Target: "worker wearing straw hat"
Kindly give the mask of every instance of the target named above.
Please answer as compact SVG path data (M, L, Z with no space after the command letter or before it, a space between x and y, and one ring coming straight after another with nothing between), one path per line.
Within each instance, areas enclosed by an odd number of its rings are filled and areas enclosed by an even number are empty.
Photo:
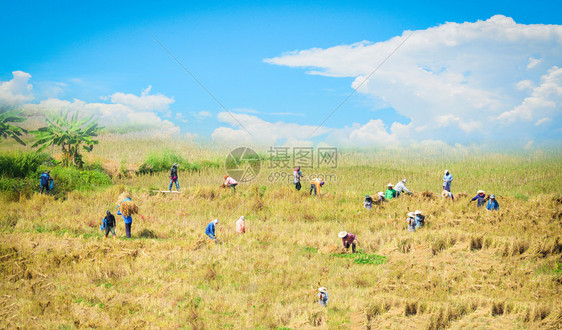
M215 227L217 223L218 225L219 220L217 219L215 219L209 223L206 228L205 233L206 235L217 243L217 239L215 233Z
M380 190L377 194L377 196L374 202L376 204L381 204L385 201L386 201L384 193L381 191Z
M445 170L443 178L443 190L450 192L451 184L453 180L453 178L452 174L449 173L449 170Z
M317 296L318 296L319 300L319 304L322 306L327 306L327 304L329 300L328 296L327 289L326 287L320 287L318 290L319 292Z
M393 189L393 185L394 184L390 183L387 185L387 189L385 193L385 198L386 200L390 200L395 197L396 197L397 193L395 189Z
M486 208L491 211L495 211L499 210L499 204L496 199L496 196L493 194L491 195Z
M416 223L415 214L414 212L410 212L406 215L408 215L407 221L408 227L408 231L411 232L415 232L416 230Z
M415 223L416 229L424 226L425 222L425 216L424 216L422 211L418 210L417 209L414 213L415 217Z
M477 200L477 207L482 207L484 206L486 201L485 198L485 192L482 190L478 190L477 194L476 196L472 198L470 202Z
M451 198L454 202L454 197L452 193L446 190L443 190L441 196L444 198Z
M356 247L356 243L358 243L357 237L354 234L345 232L346 231L343 231L338 234L338 237L342 239L343 246L345 249L349 249L350 245L352 248L352 252L355 253Z

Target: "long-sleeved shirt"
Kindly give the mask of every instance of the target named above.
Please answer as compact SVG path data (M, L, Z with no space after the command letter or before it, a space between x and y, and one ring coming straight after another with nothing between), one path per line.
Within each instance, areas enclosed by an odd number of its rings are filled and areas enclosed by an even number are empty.
M215 236L215 224L214 222L210 222L207 226L205 232L205 234Z
M293 184L299 183L302 176L302 175L301 171L294 171L293 175L294 177L293 183L295 183Z
M173 166L170 171L170 177L172 180L177 179L178 176L177 171L177 167L175 167Z
M452 182L453 181L453 177L451 173L447 174L446 173L443 177L443 179L444 183L448 182Z
M484 206L485 202L484 200L485 198L485 194L477 194L476 196L471 199L471 201L477 200L477 207L479 207Z
M319 300L319 304L323 306L326 306L329 300L328 295L328 294L323 292L319 292L318 295Z
M316 178L312 180L311 179L310 183L315 185L317 190L318 194L320 193L321 181L319 178Z
M385 199L390 200L395 197L396 197L397 192L395 191L397 190L391 189L387 189L385 193Z
M344 237L342 239L343 246L345 247L346 243L351 244L356 241L356 237L355 235L351 233L346 233L348 234Z
M243 219L239 219L236 223L236 232L241 233L245 233L245 221Z
M103 220L104 225L106 225L110 227L114 227L116 224L115 217L111 214L109 214L105 216ZM131 220L132 222L132 219Z
M124 220L124 223L127 224L132 223L132 216L129 216L127 217L120 212L120 210L118 210L117 214L119 215L123 215L122 216Z
M394 189L396 192L401 193L404 191L407 193L411 193L410 192L406 187L403 181L399 181L401 182L397 183Z
M228 177L225 182L224 185L227 186L233 184L231 185L236 185L237 183L237 181L231 177Z
M490 199L488 202L487 207L488 210L499 210L499 203L495 200Z

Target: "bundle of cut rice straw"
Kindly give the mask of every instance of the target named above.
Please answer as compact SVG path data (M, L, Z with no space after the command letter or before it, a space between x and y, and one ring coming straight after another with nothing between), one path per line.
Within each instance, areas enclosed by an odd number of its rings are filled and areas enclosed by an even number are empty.
M131 195L125 192L119 196L118 201L119 209L120 213L127 217L131 216L133 214L138 214L138 206L132 201L123 201L126 199L131 199Z

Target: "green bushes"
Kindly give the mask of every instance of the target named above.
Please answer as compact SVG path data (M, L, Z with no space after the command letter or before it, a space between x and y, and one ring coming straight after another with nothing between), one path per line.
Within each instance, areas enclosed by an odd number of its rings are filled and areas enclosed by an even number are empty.
M156 172L169 171L174 162L178 164L178 171L188 171L193 172L208 168L219 168L221 165L220 161L216 160L211 161L209 160L205 160L200 162L195 162L191 163L181 156L169 150L164 150L157 153L151 153L139 168L136 174L151 174Z
M31 152L26 153L18 152L12 152L10 153L0 154L0 176L4 177L23 178L35 173L39 167L41 165L46 162L53 162L52 158L48 154Z

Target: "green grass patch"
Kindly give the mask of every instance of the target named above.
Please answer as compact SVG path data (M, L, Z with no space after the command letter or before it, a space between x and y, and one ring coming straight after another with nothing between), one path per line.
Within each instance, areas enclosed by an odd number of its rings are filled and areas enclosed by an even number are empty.
M377 265L386 263L387 257L374 254L368 254L364 253L364 251L359 249L356 253L350 253L352 254L347 253L343 254L335 253L331 254L331 256L339 258L351 259L354 263L359 264L373 264Z

